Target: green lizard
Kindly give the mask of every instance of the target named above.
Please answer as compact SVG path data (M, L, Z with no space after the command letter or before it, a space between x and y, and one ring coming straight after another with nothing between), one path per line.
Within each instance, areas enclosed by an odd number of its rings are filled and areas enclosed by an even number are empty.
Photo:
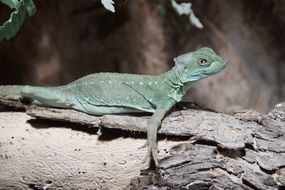
M16 86L0 86L0 97L8 99L29 99L32 104L49 107L68 108L73 109L93 115L116 114L123 113L146 112L154 113L148 121L147 126L147 132L148 158L150 154L158 167L157 148L157 131L166 113L178 102L179 102L194 82L214 74L224 69L227 62L220 57L210 48L202 48L194 52L185 53L174 59L175 65L170 71L156 76L115 73L100 73L88 75L68 84L57 87Z

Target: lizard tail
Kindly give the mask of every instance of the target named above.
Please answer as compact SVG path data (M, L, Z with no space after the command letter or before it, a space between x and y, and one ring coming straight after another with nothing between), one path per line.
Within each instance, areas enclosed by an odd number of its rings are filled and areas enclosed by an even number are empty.
M17 100L21 99L22 95L21 96L21 91L24 86L14 85L9 85L5 86L0 86L0 98L6 99L10 99Z
M30 100L32 104L43 105L53 107L66 108L70 107L70 105L67 100L66 95L67 97L67 93L62 90L61 88L57 87L48 87L26 86L12 85L8 85L6 86L0 86L0 98L6 99L19 100L26 98Z
M66 108L70 107L67 100L67 93L63 91L60 87L45 87L29 86L25 86L21 89L21 93L22 97L31 99L32 101L33 99L33 103L36 104L53 107Z

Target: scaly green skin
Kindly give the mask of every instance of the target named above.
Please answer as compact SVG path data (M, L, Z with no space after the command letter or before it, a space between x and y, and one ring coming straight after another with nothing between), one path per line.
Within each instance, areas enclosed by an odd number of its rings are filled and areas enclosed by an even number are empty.
M14 99L27 98L31 100L33 104L49 107L70 108L90 114L98 115L124 113L143 112L149 112L153 113L147 124L147 135L148 155L151 154L158 167L157 150L157 131L166 113L178 102L179 102L194 82L214 74L224 69L227 62L220 57L210 48L202 48L196 51L184 54L174 59L176 64L171 70L163 74L156 76L110 73L99 73L86 76L66 85L58 87L13 86L0 86L0 97L5 98Z

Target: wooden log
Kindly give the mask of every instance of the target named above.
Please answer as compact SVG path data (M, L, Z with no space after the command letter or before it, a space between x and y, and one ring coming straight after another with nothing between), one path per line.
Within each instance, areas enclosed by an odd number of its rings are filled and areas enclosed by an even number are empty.
M131 115L107 115L98 117L71 110L39 107L26 105L19 102L1 99L0 103L26 110L26 113L10 112L0 112L0 140L1 144L0 161L0 189L34 188L91 189L120 189L124 188L131 189L151 188L155 187L165 189L208 189L277 189L285 186L285 103L278 104L269 114L262 114L249 109L233 114L225 114L207 110L194 109L178 110L173 111L165 118L159 131L160 138L169 140L159 140L160 160L160 167L157 171L143 170L149 165L141 162L146 150L137 148L145 141L144 133L149 116Z

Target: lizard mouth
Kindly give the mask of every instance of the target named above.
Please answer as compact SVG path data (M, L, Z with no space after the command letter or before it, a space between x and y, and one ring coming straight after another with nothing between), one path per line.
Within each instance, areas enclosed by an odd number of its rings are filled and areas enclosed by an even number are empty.
M227 59L226 61L225 59L222 63L221 65L221 63L213 69L211 73L213 74L217 73L221 71L225 68L228 63Z

